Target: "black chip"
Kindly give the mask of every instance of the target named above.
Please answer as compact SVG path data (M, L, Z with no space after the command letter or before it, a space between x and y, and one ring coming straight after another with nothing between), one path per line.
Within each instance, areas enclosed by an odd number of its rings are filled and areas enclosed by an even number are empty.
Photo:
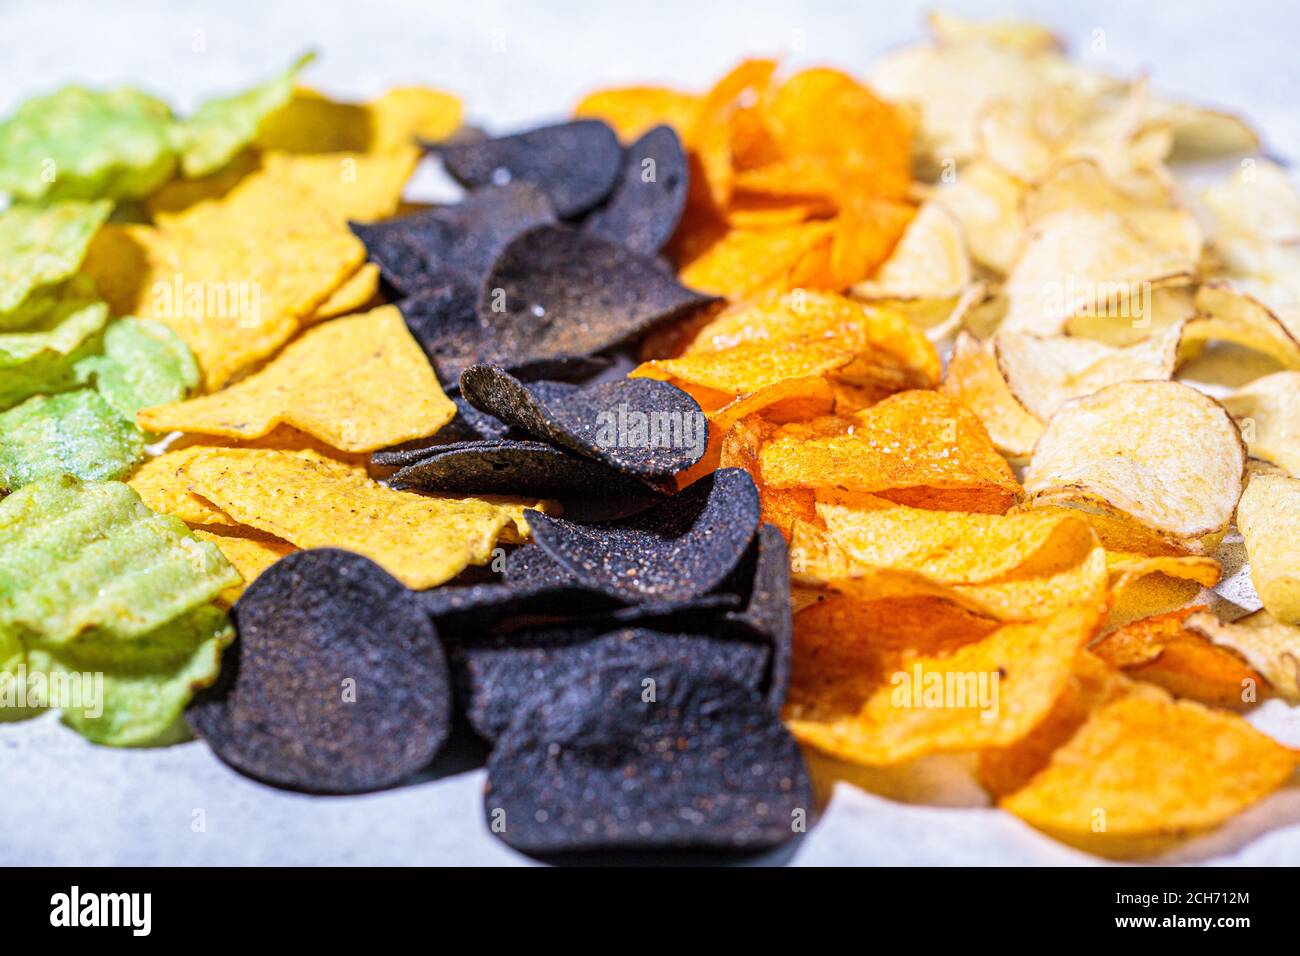
M517 714L489 757L484 809L493 830L508 844L525 852L547 854L600 849L718 848L756 850L785 842L814 811L809 778L796 742L754 690L707 671L667 661L618 663L564 676L564 684L550 693L538 693Z
M494 349L483 349L482 362L512 369L550 357L593 355L638 337L655 327L716 299L684 287L655 260L640 256L618 244L567 226L540 226L516 236L502 252L481 287L477 306L483 328L492 330Z
M774 524L763 523L752 546L755 552L752 581L744 609L726 614L727 624L743 626L771 647L771 664L765 697L774 711L779 713L787 695L791 673L793 632L788 550L784 537Z
M411 215L372 224L351 224L351 229L365 244L369 258L378 265L385 280L398 291L409 294L456 279L476 289L508 241L527 229L555 221L555 212L543 192L525 182L472 192L459 204L440 206Z
M769 666L769 650L760 644L694 634L670 633L642 628L625 628L610 632L579 626L561 626L499 634L468 634L449 643L451 664L458 694L470 725L485 739L492 742L505 732L516 713L527 708L532 697L539 693L555 696L564 692L570 674L603 665L630 661L680 666L736 682L757 690L764 683Z
M477 364L465 370L460 381L461 395L477 408L532 435L608 465L622 473L660 482L698 462L707 448L707 418L693 397L669 383L650 379L624 378L557 393L525 384L499 367Z
M642 255L653 256L667 243L676 229L685 208L690 182L687 156L676 133L669 126L657 126L646 133L627 150L619 183L606 203L587 218L583 227L595 234L619 243Z
M223 761L245 774L278 786L315 792L342 793L369 791L396 784L429 764L447 738L451 724L451 689L447 664L433 626L415 594L363 556L336 549L314 549L288 555L259 576L235 604L233 614L239 638L226 654L219 683L196 699L185 714L191 727Z
M545 194L561 217L572 218L601 203L613 187L622 166L622 150L612 129L600 120L585 119L536 129L512 135L466 143L434 147L449 174L464 186L474 188L521 183L533 184Z
M422 457L388 477L387 483L396 489L464 495L498 494L558 499L565 509L564 513L578 520L600 521L637 512L663 499L663 492L640 480L619 473L606 465L539 441L500 440L458 443L427 449Z
M535 543L583 584L631 602L687 600L713 591L741 561L758 526L760 511L757 489L746 470L724 467L650 509L617 521L586 525L528 510L527 514Z

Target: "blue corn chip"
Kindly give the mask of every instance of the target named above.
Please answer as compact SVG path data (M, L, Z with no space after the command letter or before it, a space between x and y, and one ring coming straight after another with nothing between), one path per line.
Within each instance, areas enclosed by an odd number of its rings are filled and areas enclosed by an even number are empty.
M657 505L628 518L596 524L583 524L529 510L527 514L535 544L583 584L632 603L686 601L710 592L723 582L742 560L757 529L760 515L758 492L751 477L744 469L722 468Z
M708 438L706 417L693 397L669 383L644 378L625 378L561 391L539 387L541 383L526 385L500 367L476 364L463 371L460 382L461 393L473 406L529 434L605 464L621 473L661 482L691 467L703 457Z
M536 855L579 851L713 848L750 852L787 842L814 811L809 777L797 743L755 691L739 682L671 658L612 663L566 674L558 687L533 695L498 740L489 760L484 809L495 833L511 847Z
M684 212L690 184L688 160L679 138L670 126L657 126L646 133L628 148L620 181L606 203L587 217L583 227L596 235L617 242L642 255L655 256L674 234Z
M561 218L572 218L596 206L610 193L622 167L623 152L612 129L600 120L585 119L535 129L511 135L468 142L432 146L451 176L468 188L527 183L537 187L550 201Z

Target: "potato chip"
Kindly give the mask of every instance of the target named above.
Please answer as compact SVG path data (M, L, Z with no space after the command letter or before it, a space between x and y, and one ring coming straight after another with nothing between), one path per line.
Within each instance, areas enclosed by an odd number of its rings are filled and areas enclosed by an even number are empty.
M851 432L830 437L778 436L762 448L760 455L761 482L776 488L807 488L830 487L876 493L897 503L923 507L1001 513L1018 500L1021 490L1006 462L996 452L982 424L970 411L937 393L924 391L904 391L854 415Z
M1130 382L1110 386L1065 405L1051 420L1036 446L1024 484L1034 503L1075 503L1133 519L1187 554L1207 553L1225 531L1241 491L1246 453L1238 430L1222 406L1188 386L1172 382Z
M75 199L126 199L146 196L173 174L176 164L172 141L174 134L172 112L165 103L140 91L122 88L109 91L95 91L73 86L48 95L27 99L0 127L0 191L28 201Z
M485 564L508 525L527 535L524 510L540 503L435 497L391 490L361 475L341 470L337 464L297 453L256 449L210 449L192 456L182 468L192 490L241 524L269 533L300 548L337 547L368 556L413 589L442 584L472 564Z
M957 44L972 41L981 41L1027 53L1063 50L1062 41L1047 28L1030 22L1005 20L1001 21L977 21L940 11L935 11L927 14L927 23L935 38L941 43Z
M125 476L143 454L143 437L129 420L124 418L96 392L89 388L51 396L37 395L0 415L0 488L10 491L37 480L65 473L89 480L112 480Z
M776 426L765 420L761 414L753 414L736 421L724 435L719 453L719 467L737 467L746 469L754 480L759 493L762 522L775 525L788 540L796 520L810 521L816 518L814 492L810 489L773 489L762 481L759 465L760 450L776 431Z
M433 434L455 415L455 407L442 391L429 364L394 307L384 306L365 314L341 319L308 330L261 371L223 391L184 402L145 410L138 415L142 427L156 431L177 430L249 439L264 436L280 423L289 424L345 452L369 451Z
M833 223L821 219L793 225L761 229L730 230L691 255L679 257L681 281L693 289L734 298L743 298L765 290L783 291L798 284L793 278L803 262L811 256L828 254L835 230Z
M980 418L997 450L1012 458L1028 458L1044 426L1042 422L1027 411L1011 392L989 344L982 344L972 335L962 332L957 339L943 383L944 393L968 408Z
M1210 710L1197 703L1128 695L1096 707L1069 740L1053 753L1045 768L1020 789L999 801L1004 809L1058 839L1095 852L1131 855L1161 848L1174 838L1210 828L1270 793L1290 777L1296 764L1292 752L1251 727L1238 715Z
M0 332L0 408L7 408L36 393L51 393L66 390L79 384L78 363L95 350L98 334L108 319L108 307L94 296L94 290L82 276L62 286L56 295L48 299L43 298L39 315L20 332Z
M78 271L93 236L111 212L111 202L93 202L61 202L42 207L14 205L0 213L0 328L14 328L23 324L23 316L12 316L34 292L68 279Z
M1287 624L1300 624L1300 479L1276 475L1259 475L1252 478L1237 507L1237 525L1243 536L1256 592L1264 606L1275 618Z
M1130 296L1130 310L1121 309L1119 315L1085 311L1071 316L1064 325L1066 334L1073 337L1092 339L1119 348L1135 344L1158 335L1163 331L1195 319L1197 315L1196 286L1181 284L1154 284L1149 291L1140 288L1137 298ZM1195 358L1206 335L1189 336L1185 325L1181 346L1180 362Z
M971 269L962 228L956 218L940 203L930 202L922 206L889 257L869 280L857 284L853 289L855 295L869 299L891 298L912 299L933 299L959 296L972 280Z
M1189 698L1208 705L1240 709L1267 693L1267 684L1262 676L1242 661L1241 657L1214 644L1184 624L1189 616L1206 610L1201 606L1185 608L1135 621L1101 638L1089 648L1090 652L1132 678L1159 686L1175 696Z
M285 107L267 118L258 129L255 144L260 150L299 153L385 152L404 149L417 141L436 142L448 138L462 125L461 101L446 93L422 87L401 87L389 90L377 99L366 104L340 103L307 89L299 88Z
M240 93L206 101L189 117L179 124L175 136L180 153L180 165L185 176L191 178L205 176L220 169L253 140L262 121L289 102L297 75L314 58L314 54L309 53L301 57L284 72L265 82Z
M870 765L894 765L929 753L977 750L1010 745L1028 735L1049 712L1068 683L1073 658L1095 631L1101 620L1101 609L1094 605L1076 607L1028 624L1010 624L941 656L908 653L872 681L856 666L846 666L847 648L833 656L798 654L785 716L791 732L802 742L839 758ZM842 643L853 644L859 635L840 633Z
M134 640L205 603L239 578L215 546L196 540L179 520L147 510L133 490L118 482L85 482L63 474L27 484L0 502L0 633L50 649L78 644L87 639Z
M1294 476L1300 476L1300 371L1282 371L1261 377L1221 399L1223 405L1238 423L1251 455L1280 465Z
M693 129L701 101L699 96L659 87L632 87L598 91L583 98L575 109L574 116L600 118L613 127L622 142L630 142L638 138L655 126L663 124L671 127L685 138Z
M698 193L697 185L705 187L703 193L712 208L723 211L729 203L734 183L729 121L738 99L748 91L760 94L766 89L777 63L771 60L752 59L743 61L716 82L701 99L691 127L684 137L694 156L701 176L699 181L692 177L693 192Z
M1183 327L1175 326L1133 345L1117 348L1086 339L1063 336L1040 336L1011 332L998 333L992 340L993 351L1010 393L1033 415L1046 423L1069 399L1089 395L1109 385L1121 382L1171 379L1177 367Z
M100 395L128 422L134 422L136 413L142 408L181 400L199 384L199 370L192 354L177 334L161 323L127 317L110 323L102 336L102 353L84 357L76 363L75 372L80 381L93 382Z
M1210 187L1201 193L1201 200L1213 217L1215 236L1237 234L1270 242L1293 242L1300 239L1300 194L1286 169L1266 159L1249 159L1242 161L1239 169L1229 178Z
M242 581L223 590L216 600L223 607L232 606L248 586L264 571L279 559L298 550L294 545L267 535L237 534L195 528L194 533L199 539L215 544L240 575Z
M933 192L932 199L949 210L960 224L970 257L978 264L999 274L1008 274L1014 265L1020 249L1023 226L1020 215L1020 207L1025 191L1025 185L988 163L977 160L963 166L950 183Z
M1201 610L1187 617L1184 627L1217 645L1234 651L1265 678L1272 690L1292 704L1300 703L1300 627L1276 619L1266 610L1258 611L1232 622L1221 621L1212 612Z
M1276 311L1256 298L1240 291L1229 282L1216 281L1201 285L1196 295L1196 307L1201 316L1188 323L1185 336L1189 342L1215 340L1232 342L1265 354L1287 369L1300 369L1300 345L1295 332L1283 320Z
M750 342L734 346L724 351L703 353L644 363L631 373L635 377L646 377L670 382L688 391L697 386L734 397L750 395L764 388L789 379L823 375L844 368L853 360L853 353L843 348L841 343L825 339L804 338L784 340L778 343Z
M906 232L915 215L915 209L911 204L898 200L866 196L847 195L841 200L839 213L834 220L835 229L829 260L824 267L825 278L813 271L803 284L843 290L867 278L888 258ZM891 272L892 280L902 285L908 281L906 273L915 266L901 260Z

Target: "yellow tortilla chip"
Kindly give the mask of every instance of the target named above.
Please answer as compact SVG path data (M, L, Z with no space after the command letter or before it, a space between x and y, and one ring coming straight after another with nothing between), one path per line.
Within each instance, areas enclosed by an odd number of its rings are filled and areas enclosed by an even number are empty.
M370 312L343 318L309 329L262 370L225 390L187 401L143 410L137 415L142 428L164 432L174 430L248 439L264 436L279 424L288 424L346 452L365 452L433 434L455 415L455 405L445 396L426 358L394 306L383 306Z
M1204 554L1211 550L1225 531L1241 491L1246 453L1236 426L1220 404L1192 388L1175 382L1129 382L1109 386L1091 395L1065 404L1051 420L1036 446L1024 486L1037 504L1074 503L1130 517L1185 553Z
M240 574L242 581L223 590L216 600L219 605L226 607L232 606L248 586L264 571L281 558L297 550L292 544L267 536L216 532L202 529L195 529L195 535L216 545Z
M1095 852L1124 856L1151 852L1188 833L1209 829L1267 795L1293 775L1295 754L1258 731L1235 714L1211 710L1193 702L1128 695L1098 706L1029 783L1000 801L1000 806L1055 838Z
M907 654L876 680L865 680L845 649L801 656L796 642L796 665L785 715L790 731L802 742L839 758L870 765L892 765L934 752L973 751L1007 746L1028 735L1051 710L1070 679L1072 660L1100 624L1102 609L1083 605L1028 624L1006 625L982 638L957 647L945 655ZM852 633L840 635L844 645L861 639Z
M1000 370L990 345L979 342L974 336L964 332L958 336L943 383L944 393L963 404L978 416L998 450L1009 457L1028 458L1044 428L1043 423L1024 408L1011 392Z
M898 503L928 508L1003 513L1020 498L1021 489L1005 460L998 454L982 424L969 410L936 392L906 390L854 415L851 432L821 438L798 434L778 435L761 449L760 470L763 482L775 488L831 488L874 493Z
M263 156L264 175L282 181L288 186L304 192L321 208L334 216L339 226L345 228L348 221L369 222L395 215L403 190L421 155L415 146L406 146L395 151L375 154L355 153L305 155L271 152Z
M1279 475L1257 475L1251 479L1237 509L1237 525L1243 536L1251 567L1252 581L1263 605L1274 617L1287 624L1300 624L1300 479Z
M366 263L332 293L329 298L318 306L308 322L315 322L356 312L371 301L378 294L380 273L378 267L373 263Z
M1238 423L1251 455L1278 464L1294 476L1300 476L1300 371L1281 371L1261 377L1223 398L1221 402Z
M254 449L209 449L192 457L182 468L192 490L241 523L302 547L337 547L366 555L412 588L427 588L446 582L470 565L488 563L498 540L509 526L526 536L525 508L540 506L539 502L427 496L392 490L363 476L300 453Z
M299 88L286 106L265 119L258 130L255 145L263 151L278 150L296 153L384 152L407 149L418 139L433 142L445 139L461 127L462 108L459 100L445 93L422 87L394 88L367 105L336 102L308 89Z

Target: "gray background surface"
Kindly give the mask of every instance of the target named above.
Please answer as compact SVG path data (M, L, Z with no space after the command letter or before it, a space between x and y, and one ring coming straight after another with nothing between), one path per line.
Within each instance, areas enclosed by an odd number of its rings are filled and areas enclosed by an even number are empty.
M422 83L445 88L463 97L471 120L498 130L566 114L586 89L649 81L699 90L745 54L781 54L788 66L827 62L862 74L881 52L921 37L926 3L739 0L480 2L222 0L214 3L0 0L0 116L25 97L69 83L143 85L187 109L205 95L236 89L282 68L298 52L311 47L323 54L305 81L340 97L363 99L395 84ZM311 798L266 788L225 769L199 742L156 751L117 751L92 747L48 717L20 725L0 725L0 863L119 864L503 864L528 862L486 833L479 803L484 774L459 752L439 763L437 774L390 792L350 798ZM1300 116L1295 107L1300 6L1282 2L1043 2L944 4L950 11L1027 15L1052 25L1088 63L1122 74L1149 73L1158 92L1243 111L1263 130L1270 153L1289 162L1300 156ZM820 824L796 846L759 863L1084 864L1097 861L1042 837L1015 819L987 807L947 759L917 765L911 792L929 804L908 803L841 786ZM1300 863L1300 789L1293 785L1211 835L1183 846L1172 860L1282 864ZM1300 729L1284 706L1271 701L1251 718L1293 745L1300 744ZM417 198L436 197L444 184L428 174L417 181ZM1104 31L1105 55L1087 52L1098 30Z

